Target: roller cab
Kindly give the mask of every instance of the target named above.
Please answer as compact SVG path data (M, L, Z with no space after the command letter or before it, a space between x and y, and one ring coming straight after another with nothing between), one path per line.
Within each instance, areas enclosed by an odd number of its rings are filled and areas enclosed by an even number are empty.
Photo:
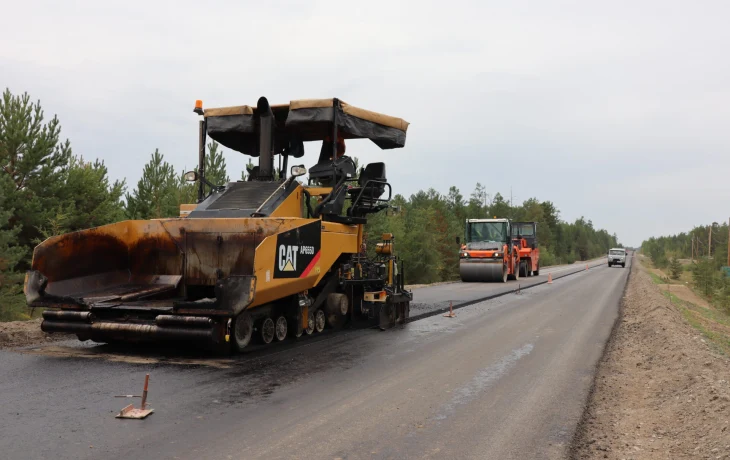
M242 351L252 340L268 343L342 327L353 320L372 320L385 329L406 321L412 294L403 287L403 264L396 255L394 236L385 233L374 254L367 255L363 243L363 228L369 215L387 210L392 193L384 163L370 163L357 172L353 160L345 154L345 140L368 139L383 149L403 148L408 123L400 119L354 107L336 99L303 100L272 106L263 96L255 105L203 110L200 100L194 111L200 115L199 168L186 174L187 180L199 183L197 204L182 204L179 217L149 220L130 220L49 238L35 248L31 270L26 274L25 291L28 306L44 308L42 330L51 333L75 333L80 339L101 342L137 342L178 341L222 351ZM258 158L258 165L249 170L247 180L220 185L209 183L205 176L205 144L208 136L230 149ZM290 158L302 158L305 142L321 142L319 161L307 170L304 165L287 166Z

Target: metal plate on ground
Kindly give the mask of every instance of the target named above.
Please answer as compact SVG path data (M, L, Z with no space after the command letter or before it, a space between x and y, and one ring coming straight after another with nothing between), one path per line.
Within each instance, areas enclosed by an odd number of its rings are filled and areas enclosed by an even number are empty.
M132 406L134 405L129 405L122 409L120 413L116 415L116 418L137 419L143 419L149 415L154 412L154 409L137 409Z

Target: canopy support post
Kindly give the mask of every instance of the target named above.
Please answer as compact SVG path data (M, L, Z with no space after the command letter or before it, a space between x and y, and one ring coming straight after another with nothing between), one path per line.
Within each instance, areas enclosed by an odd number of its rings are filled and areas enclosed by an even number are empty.
M205 152L206 130L206 120L199 120L199 160L198 171L200 179L198 182L198 202L202 202L204 198L205 165Z

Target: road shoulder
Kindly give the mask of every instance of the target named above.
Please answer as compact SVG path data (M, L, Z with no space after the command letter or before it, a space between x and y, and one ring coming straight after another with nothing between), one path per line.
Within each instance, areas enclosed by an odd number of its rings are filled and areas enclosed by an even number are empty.
M0 322L0 349L25 346L75 338L75 336L70 334L47 334L41 330L40 326L42 319L38 318L33 320L23 321Z
M622 301L620 314L597 371L586 409L572 445L571 458L587 459L596 458L625 459L730 458L730 362L727 357L712 349L700 333L687 323L678 308L665 296L634 258L631 275Z

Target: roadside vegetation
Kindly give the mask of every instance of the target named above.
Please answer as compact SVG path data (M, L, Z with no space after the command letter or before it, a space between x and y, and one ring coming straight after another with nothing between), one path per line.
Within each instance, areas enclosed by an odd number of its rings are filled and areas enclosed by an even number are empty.
M661 286L665 295L678 307L689 324L701 332L715 347L726 355L730 355L730 277L725 269L728 251L728 229L727 224L695 227L691 232L665 237L652 238L642 243L641 252L644 257L644 263L655 283ZM712 231L712 240L710 243L710 231Z
M69 140L62 139L60 122L57 116L47 119L39 101L33 102L28 94L15 95L6 89L0 100L0 251L0 321L31 319L32 313L26 307L22 289L23 275L30 266L33 247L48 237L128 219L147 219L179 216L179 204L196 202L196 185L184 182L185 165L172 165L165 160L163 153L155 149L135 186L130 188L125 181L110 181L105 163L97 159L91 160L73 152ZM392 232L396 238L397 251L405 263L406 284L423 284L453 280L458 277L458 251L454 237L463 235L464 219L496 216L537 222L542 266L592 259L604 255L609 248L619 246L616 236L593 226L592 222L582 217L570 223L561 220L558 208L551 202L532 198L514 206L499 193L491 196L483 185L479 184L467 198L453 185L445 196L432 188L406 197L397 194L391 203L397 210L373 216L366 229L368 248L373 249L383 233ZM229 176L222 150L216 142L207 145L206 176L214 185L238 179L239 173ZM245 181L246 170L239 177Z
M621 312L599 365L583 419L573 441L570 459L643 459L726 458L730 450L728 434L730 427L727 408L730 401L730 370L727 359L728 347L720 339L716 328L721 322L710 324L707 320L718 311L709 307L679 280L675 280L654 266L648 258L638 255L631 267L631 273L622 302Z

